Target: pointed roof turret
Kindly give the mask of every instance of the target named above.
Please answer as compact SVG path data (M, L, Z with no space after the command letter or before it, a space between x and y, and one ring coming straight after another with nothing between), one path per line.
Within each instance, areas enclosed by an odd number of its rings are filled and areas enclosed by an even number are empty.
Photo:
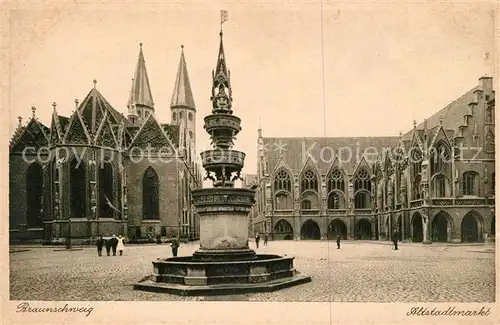
M187 67L183 50L184 46L181 44L181 55L176 78L175 85L171 101L171 108L178 107L186 107L191 109L196 110L193 96L188 74Z
M224 53L223 42L223 33L221 29L220 34L220 44L217 62L215 73L218 79L224 77L225 79L229 79L227 67Z
M129 99L127 106L129 108L133 105L140 105L149 107L153 109L154 104L151 90L142 49L142 43L140 43L140 50L135 73L132 85L132 87Z
M211 100L213 104L213 108L214 112L232 113L232 91L230 81L230 72L227 68L223 45L223 34L221 30L220 35L220 44L219 51L216 68L212 73L213 79L212 91L212 95Z

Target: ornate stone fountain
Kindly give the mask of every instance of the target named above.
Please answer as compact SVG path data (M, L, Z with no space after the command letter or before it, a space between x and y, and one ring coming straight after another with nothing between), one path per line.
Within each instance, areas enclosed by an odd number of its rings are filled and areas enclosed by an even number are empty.
M254 202L254 190L234 187L244 165L245 153L232 149L235 136L241 131L241 120L232 112L232 91L230 81L230 74L227 70L223 47L222 31L221 30L219 54L216 69L213 74L212 98L212 113L204 118L204 127L211 138L214 149L201 152L202 164L207 173L206 179L213 181L213 188L203 188L193 191L192 196L200 221L200 248L191 256L166 258L152 261L154 270L150 278L135 285L134 289L161 292L167 292L184 295L208 295L231 294L248 292L271 291L297 284L310 282L311 278L298 273L293 266L293 257L284 257L277 255L256 254L248 245L248 215Z

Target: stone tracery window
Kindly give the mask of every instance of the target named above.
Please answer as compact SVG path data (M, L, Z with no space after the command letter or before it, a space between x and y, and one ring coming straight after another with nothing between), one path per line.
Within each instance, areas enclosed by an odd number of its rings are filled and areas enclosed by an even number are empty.
M276 175L274 181L274 188L275 192L283 190L286 191L291 192L291 179L289 173L282 169Z
M477 172L472 171L468 171L463 174L463 181L462 183L463 195L479 195L478 190L478 184L479 176Z
M418 200L422 198L421 191L421 173L422 155L421 151L417 148L412 148L410 157L411 161L412 179L412 200Z
M302 176L301 183L301 192L304 192L309 190L318 191L318 180L316 174L311 169L307 169Z
M367 209L371 207L371 181L370 176L367 170L363 168L356 173L354 177L354 201L355 209Z
M144 219L159 219L159 182L158 175L152 167L148 167L144 174L143 179L143 213Z
M328 194L329 192L328 199L328 209L345 209L345 188L344 173L339 169L335 169L329 174L327 186Z
M301 175L301 181L300 186L302 202L301 203L301 209L317 209L319 204L318 197L318 178L316 173L312 169L308 169Z
M284 210L293 209L292 204L292 184L290 174L286 170L282 169L274 176L274 182L275 204L275 209L280 210Z
M447 181L446 177L442 174L439 174L434 178L433 183L434 187L433 191L434 193L434 197L446 197L447 195Z

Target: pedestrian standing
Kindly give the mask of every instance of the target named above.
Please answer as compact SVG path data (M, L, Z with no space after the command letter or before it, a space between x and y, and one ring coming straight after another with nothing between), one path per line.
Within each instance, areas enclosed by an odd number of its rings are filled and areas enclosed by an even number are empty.
M111 242L111 238L110 240L109 238L105 240L105 245L107 256L110 256L111 246L112 246Z
M266 232L264 235L264 246L267 246L268 240L268 235Z
M336 238L337 249L340 249L340 234L338 234L337 233Z
M121 235L119 235L117 241L118 239L117 246L117 250L119 251L119 255L122 256L124 249L124 237L123 239Z
M175 257L177 257L178 250L179 246L180 246L178 241L176 240L178 239L174 239L171 244L172 254Z
M110 242L113 254L113 256L116 256L116 252L118 243L118 239L117 239L115 234L113 234L111 239L109 240Z
M98 255L98 256L102 256L102 250L104 245L104 241L102 236L99 236L96 242L97 249Z
M391 238L394 245L394 250L398 250L398 246L399 234L397 230L395 229L394 229L392 234L392 238Z
M259 245L260 237L258 232L255 237L256 247L257 248L259 248Z

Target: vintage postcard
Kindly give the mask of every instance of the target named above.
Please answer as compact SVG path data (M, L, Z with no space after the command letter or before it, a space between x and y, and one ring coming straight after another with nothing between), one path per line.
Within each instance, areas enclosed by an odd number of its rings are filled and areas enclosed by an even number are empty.
M496 166L495 97L498 63L498 6L492 2L381 2L285 1L31 2L4 1L2 8L2 92L4 153L3 283L2 324L499 324L496 296Z

